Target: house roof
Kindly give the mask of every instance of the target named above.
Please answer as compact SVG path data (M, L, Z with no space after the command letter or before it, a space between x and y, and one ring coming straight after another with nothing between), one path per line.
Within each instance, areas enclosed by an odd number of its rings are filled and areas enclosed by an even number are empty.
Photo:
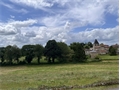
M95 45L99 45L99 43L96 38L94 42Z

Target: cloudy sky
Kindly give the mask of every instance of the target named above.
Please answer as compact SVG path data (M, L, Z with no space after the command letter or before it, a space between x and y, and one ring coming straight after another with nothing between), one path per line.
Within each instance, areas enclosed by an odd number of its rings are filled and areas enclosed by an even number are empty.
M112 45L110 44L115 44L119 42L119 0L0 0L0 46L15 45L19 46L20 48L22 45L29 44L40 44L45 45L48 40L54 39L57 41L61 41L66 43L69 44L73 42L86 42L90 41L93 42L95 38L96 39L101 43L107 44Z

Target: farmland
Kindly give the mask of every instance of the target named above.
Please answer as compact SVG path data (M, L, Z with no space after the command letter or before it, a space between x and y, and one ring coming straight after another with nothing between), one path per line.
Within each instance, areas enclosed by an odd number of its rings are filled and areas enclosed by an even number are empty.
M100 62L83 63L61 64L49 64L31 65L26 65L10 66L6 66L0 67L0 90L27 90L31 88L36 88L44 86L51 87L59 87L66 86L70 87L79 86L83 86L91 84L97 82L112 80L118 79L119 77L118 73L119 71L118 59L113 60L115 59L110 60L102 58L102 61ZM100 86L99 89L96 87L81 89L84 90L103 90L107 88L111 88L118 87L118 85L115 85L107 87ZM80 90L77 88L73 88L73 90ZM107 57L105 56L104 56L105 58ZM115 57L118 58L118 56ZM109 59L111 58L110 56Z

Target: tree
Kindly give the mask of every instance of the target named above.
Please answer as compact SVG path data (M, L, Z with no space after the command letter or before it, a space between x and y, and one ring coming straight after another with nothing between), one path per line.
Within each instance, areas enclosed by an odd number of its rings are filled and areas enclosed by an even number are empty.
M74 53L73 58L76 62L84 62L86 59L86 57L84 49L83 44L79 43L72 43L71 45L70 43L70 48L73 49Z
M59 46L58 46L56 41L54 40L49 40L46 45L45 47L44 54L48 59L48 63L52 62L51 61L51 58L53 63L54 63L55 58L62 56L61 55L61 50Z
M87 43L90 48L94 46L93 45L91 42L89 42Z
M38 65L40 62L40 58L42 57L44 48L43 47L42 45L36 44L34 48L34 52L35 56L39 59L37 59L38 61Z
M24 45L21 50L22 51L22 55L25 56L25 61L26 59L27 63L31 63L31 62L34 57L34 45Z
M58 60L61 62L66 62L71 60L72 54L71 56L72 53L72 49L71 51L70 47L68 47L66 43L62 42L57 42L57 43L61 50L61 56Z
M86 43L85 42L84 48L87 49L94 47L92 46L94 45L90 42Z
M89 49L90 48L87 43L84 47L85 49Z
M109 54L112 55L116 55L117 54L116 50L117 52L116 48L115 48L112 46L110 46L109 50Z
M13 54L14 54L13 51L13 47L10 45L8 45L5 49L5 59L8 60L9 64L12 64L12 61L14 57Z
M0 53L1 63L3 63L5 59L5 47L1 47L0 49Z
M15 45L13 45L13 59L18 61L16 62L19 63L19 59L21 55L21 51L20 48L19 48Z

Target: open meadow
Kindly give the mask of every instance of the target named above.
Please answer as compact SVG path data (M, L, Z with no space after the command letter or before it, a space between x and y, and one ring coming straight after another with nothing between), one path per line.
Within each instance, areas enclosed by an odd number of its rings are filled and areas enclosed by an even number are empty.
M0 90L34 90L45 86L46 87L72 87L72 90L82 90L78 87L76 86L83 86L88 85L99 82L104 82L106 81L119 79L119 63L118 56L116 56L117 59L114 59L110 60L102 58L102 61L100 62L79 63L69 64L49 64L31 65L27 65L9 66L4 66L0 67ZM103 86L97 87L87 88L81 89L84 90L109 90L109 88L118 88L118 85L114 85L110 86ZM112 56L108 58L110 59ZM62 89L60 90L64 90L66 89ZM105 55L104 57L106 58Z

